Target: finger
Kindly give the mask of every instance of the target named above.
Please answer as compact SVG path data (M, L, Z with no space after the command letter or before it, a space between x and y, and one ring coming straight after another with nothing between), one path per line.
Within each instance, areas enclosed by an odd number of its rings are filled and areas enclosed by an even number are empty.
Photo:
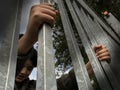
M111 55L107 52L103 53L99 55L96 56L99 58L101 58L106 56L110 56Z
M41 8L41 11L39 11L45 14L47 14L55 18L57 14L56 13L56 12L45 8Z
M95 53L99 53L97 52L101 51L102 48L97 48L99 49L96 49Z
M49 9L53 11L54 11L59 15L58 9L57 11L55 8L53 8L51 4L43 4L38 6L41 8L44 8Z
M106 49L103 49L99 51L96 53L97 56L103 53L108 52L110 52Z
M34 7L44 8L49 9L53 11L55 11L57 10L50 5L48 4L40 4L42 5L37 5Z
M50 6L42 5L41 4L40 8L45 8L53 11L56 12L57 15L59 15L58 9L57 11L55 8L54 8Z
M95 52L97 52L101 50L106 48L106 46L102 45L95 45L94 48Z
M54 25L54 23L55 19L51 16L47 14L43 14L42 17L43 23L47 23L52 26Z
M106 50L106 52L109 52L107 48L105 47L107 46L102 45L100 49L99 47L96 51L96 53L97 53L102 50Z
M101 61L103 61L110 60L110 56L105 56L101 58L98 59Z
M96 50L101 48L103 46L101 45L96 45L93 47L95 52L96 52Z

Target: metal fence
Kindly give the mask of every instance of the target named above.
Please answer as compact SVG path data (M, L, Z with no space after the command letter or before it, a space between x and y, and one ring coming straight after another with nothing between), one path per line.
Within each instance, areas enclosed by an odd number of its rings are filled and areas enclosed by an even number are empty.
M119 57L116 57L116 54L119 54L120 50L120 40L119 33L114 30L99 17L97 15L83 0L57 0L54 2L56 2L59 8L60 15L62 22L69 50L73 65L77 82L79 90L93 90L93 87L90 81L90 78L87 72L87 70L84 61L84 56L83 58L82 53L80 50L74 33L75 31L78 33L79 37L80 38L85 49L87 55L90 61L96 78L101 90L120 90L119 83L119 79L112 70L110 66L106 61L100 62L97 59L93 50L93 46L97 44L101 44L106 45L109 49L112 56L111 56L113 64L115 60L119 60ZM0 90L13 90L14 88L14 80L16 68L17 52L17 44L18 40L19 32L21 29L25 30L28 22L29 12L32 5L40 3L49 2L49 3L54 1L44 0L14 0L10 1L8 0L1 3L0 4L0 10L1 14L0 21L1 19L0 32L0 81L1 79L0 86ZM38 45L38 49L37 80L36 90L57 90L57 89L54 66L54 57L53 50L52 37L51 35L52 31L50 26L46 24L45 23L39 33Z

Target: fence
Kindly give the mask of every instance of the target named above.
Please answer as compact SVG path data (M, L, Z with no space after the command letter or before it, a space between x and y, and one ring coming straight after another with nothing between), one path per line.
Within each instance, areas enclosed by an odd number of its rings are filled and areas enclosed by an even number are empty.
M119 84L119 79L112 70L110 66L106 61L100 62L97 59L93 50L93 46L97 44L102 44L106 45L109 49L112 56L111 57L114 64L114 61L119 60L120 44L120 40L119 33L117 32L113 29L94 13L92 9L89 8L86 3L82 0L57 0L56 2L58 5L59 10L67 42L74 69L77 82L79 90L93 90L93 87L90 81L89 75L88 75L84 61L84 58L79 48L74 32L77 32L81 40L91 64L96 78L101 90L118 90L120 89ZM14 81L16 65L17 51L17 45L19 33L20 29L25 30L26 27L28 22L29 12L31 6L38 3L46 2L48 1L30 0L15 0L9 1L3 1L0 6L1 8L0 10L1 14L0 21L1 19L0 31L1 29L0 36L0 59L1 57L0 64L0 90L13 90L14 88ZM54 56L52 51L53 51L52 39L51 35L52 31L50 27L46 24L45 24L40 31L39 36L39 38L38 43L39 41L38 50L38 62L37 69L38 67L37 76L37 81L36 90L57 90L55 75L54 70L54 59L53 61ZM53 1L49 1L47 2L51 2Z

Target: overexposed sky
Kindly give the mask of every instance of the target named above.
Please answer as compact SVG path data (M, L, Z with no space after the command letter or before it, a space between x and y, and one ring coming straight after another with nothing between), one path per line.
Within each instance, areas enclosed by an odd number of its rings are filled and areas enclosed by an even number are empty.
M37 80L37 68L34 68L32 72L29 77L31 81L32 80Z

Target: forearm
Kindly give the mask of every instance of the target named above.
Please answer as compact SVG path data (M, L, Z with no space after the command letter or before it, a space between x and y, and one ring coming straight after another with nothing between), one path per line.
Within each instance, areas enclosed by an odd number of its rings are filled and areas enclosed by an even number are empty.
M86 64L86 66L89 76L92 76L93 75L93 71L90 61Z
M56 10L52 7L51 6L50 4L43 4L39 5L35 5L32 7L31 8L29 19L29 20L28 24L27 29L23 37L19 40L18 45L18 53L19 55L28 53L28 51L32 48L34 44L37 40L38 38L38 34L40 29L44 23L47 23L51 25L52 26L53 26L55 19L55 18L57 15L58 11Z
M37 38L31 37L29 35L25 34L20 40L19 38L18 45L18 55L23 55L28 53L31 48L32 48L34 44L37 40Z

